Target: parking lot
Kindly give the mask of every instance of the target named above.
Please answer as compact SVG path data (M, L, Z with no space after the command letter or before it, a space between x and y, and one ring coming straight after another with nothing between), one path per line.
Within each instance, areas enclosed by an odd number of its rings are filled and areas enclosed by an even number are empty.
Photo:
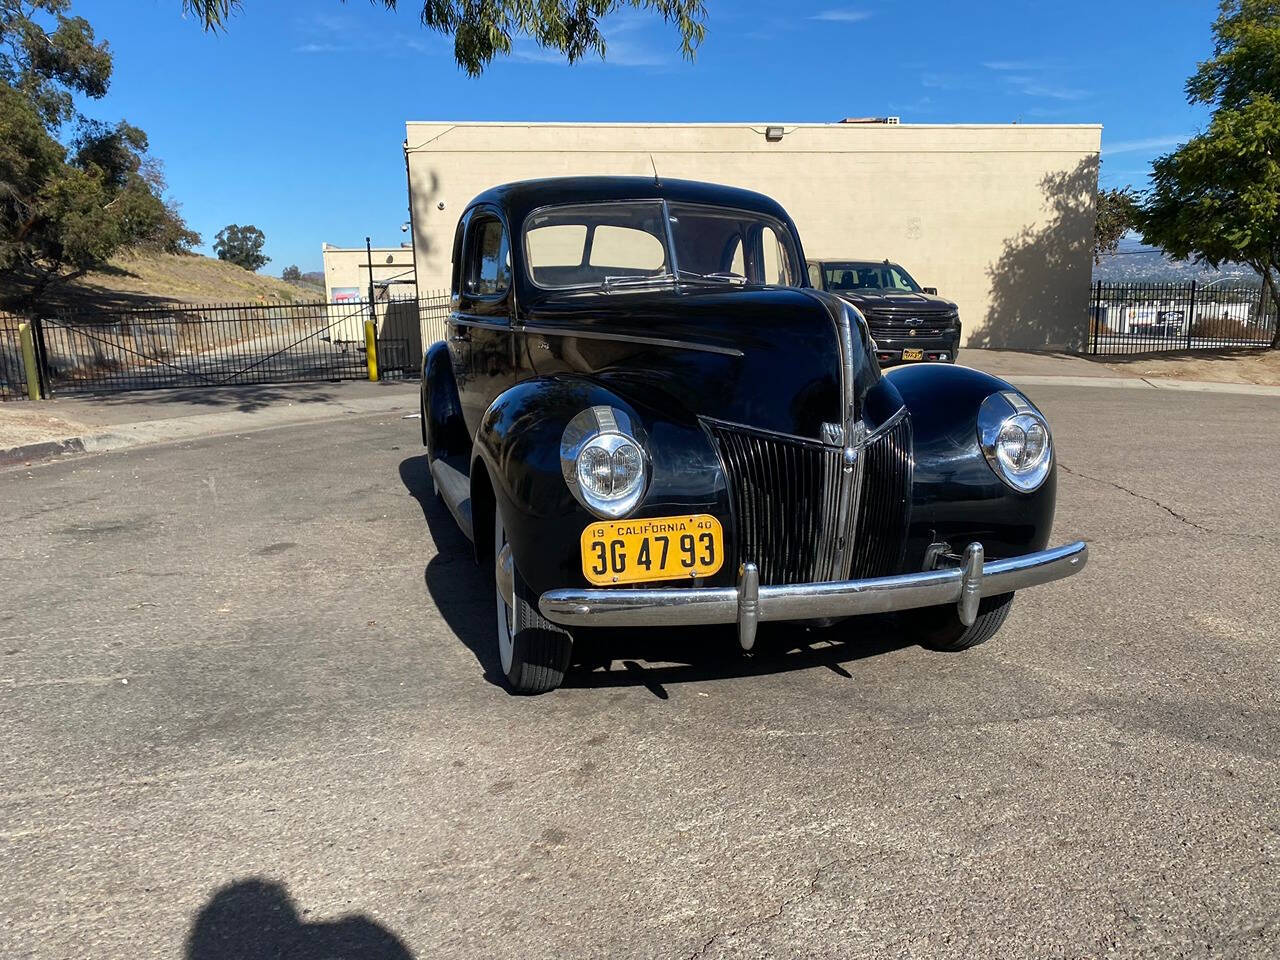
M7 957L380 958L493 957L1274 957L1280 940L1280 733L1277 551L1280 546L1280 402L1278 398L1040 385L1027 389L1054 424L1061 468L1054 542L1088 539L1091 564L1080 576L1018 596L1010 622L992 643L957 656L901 645L884 625L772 630L749 660L718 632L623 637L607 670L576 671L564 690L538 698L511 698L499 684L491 642L492 591L430 486L415 421L386 413L132 450L1 472L0 658L0 953Z

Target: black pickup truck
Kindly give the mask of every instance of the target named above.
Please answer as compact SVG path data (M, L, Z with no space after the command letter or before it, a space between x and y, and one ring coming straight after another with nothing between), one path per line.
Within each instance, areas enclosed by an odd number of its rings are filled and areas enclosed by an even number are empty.
M890 261L844 260L808 260L810 284L819 289L833 293L857 307L866 320L876 345L876 356L881 365L920 361L955 362L959 346L961 327L957 305L936 295L936 290L921 288L903 267Z

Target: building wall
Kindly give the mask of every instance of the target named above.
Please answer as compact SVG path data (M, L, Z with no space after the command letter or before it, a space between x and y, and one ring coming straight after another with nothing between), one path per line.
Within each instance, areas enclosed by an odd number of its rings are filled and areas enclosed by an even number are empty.
M365 248L339 248L325 243L322 247L326 295L330 320L328 334L336 341L364 342L364 321L370 316L367 307L370 269L369 264L370 252ZM372 249L372 271L375 287L375 296L380 300L415 297L414 272L414 252L411 246L399 247L377 247ZM381 326L385 328L389 312L379 308L378 315ZM384 330L380 328L378 336L388 336ZM415 355L418 344L413 344Z
M655 164L661 176L711 181L758 190L779 200L795 219L807 256L889 258L900 262L920 281L959 303L967 346L1061 349L1079 346L1087 326L1100 125L785 125L781 142L766 142L764 124L644 125L608 124L408 123L406 142L419 290L423 292L449 287L452 239L458 216L473 197L494 184L535 177L598 174L652 175Z
M326 244L322 247L326 294L328 300L334 301L334 290L357 290L359 296L367 297L369 278L369 252L364 248L340 248ZM388 281L410 281L393 283L387 289L392 299L415 296L414 279L414 252L411 246L399 247L374 247L372 253L374 282L379 285Z

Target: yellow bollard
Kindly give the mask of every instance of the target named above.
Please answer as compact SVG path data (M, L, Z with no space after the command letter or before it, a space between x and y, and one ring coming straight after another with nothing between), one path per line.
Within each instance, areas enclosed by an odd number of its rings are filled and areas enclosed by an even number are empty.
M19 331L22 354L26 377L29 398L34 401L40 400L39 380L36 365L36 360L34 336L29 323L19 323Z
M365 320L366 353L369 381L379 381L377 358L376 335L375 326L372 320Z

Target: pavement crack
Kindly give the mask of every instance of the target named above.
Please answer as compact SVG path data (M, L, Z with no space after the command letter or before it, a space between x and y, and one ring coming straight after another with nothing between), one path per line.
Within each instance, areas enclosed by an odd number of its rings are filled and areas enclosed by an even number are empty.
M787 910L797 905L815 894L822 876L833 867L853 863L852 857L832 860L818 867L809 879L803 891L780 902L775 910L755 918L739 926L713 933L698 950L688 956L688 960L702 960L710 949L723 937L738 935L780 919Z
M1231 532L1216 530L1194 521L1158 500L1109 479L1092 476L1073 469L1059 461L1058 467L1069 475L1110 486L1120 491L1157 507L1182 524L1202 532L1221 536L1240 537L1270 542L1269 538L1253 534Z

